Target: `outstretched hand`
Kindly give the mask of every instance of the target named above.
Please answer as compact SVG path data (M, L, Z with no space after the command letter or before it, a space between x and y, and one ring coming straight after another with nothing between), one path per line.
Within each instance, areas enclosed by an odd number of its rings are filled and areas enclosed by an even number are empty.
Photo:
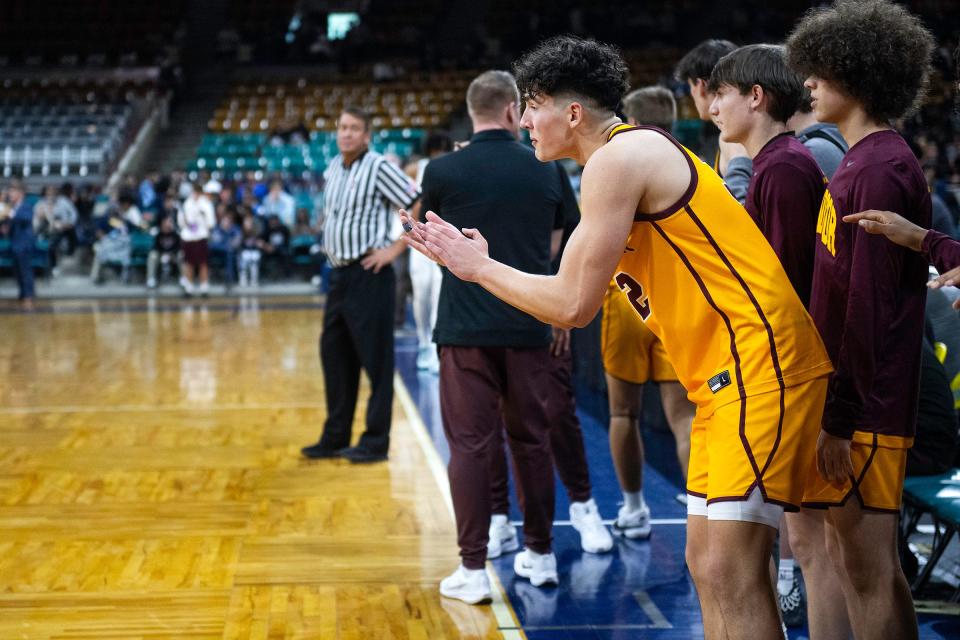
M928 281L927 286L932 289L938 289L947 286L960 286L960 265ZM952 308L960 310L960 298L956 298L952 304Z
M885 235L892 242L919 252L926 230L918 226L895 213L887 211L868 210L863 212L844 216L843 221L849 223L856 223L868 233Z
M425 216L426 223L419 223L409 218L405 211L401 211L401 220L406 231L405 237L410 246L436 262L444 266L460 279L475 283L479 278L482 268L489 263L489 252L487 242L477 229L468 228L460 229L443 220L432 211L428 211Z
M444 262L427 248L425 242L424 229L425 225L417 220L405 209L399 209L401 223L405 233L403 237L406 243L412 248L441 266L445 266Z

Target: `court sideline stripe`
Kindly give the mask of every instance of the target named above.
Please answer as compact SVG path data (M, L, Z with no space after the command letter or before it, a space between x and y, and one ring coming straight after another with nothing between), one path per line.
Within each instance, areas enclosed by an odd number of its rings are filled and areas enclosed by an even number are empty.
M395 393L408 419L415 437L424 455L451 517L455 524L455 516L445 467L434 445L428 430L400 375L395 372L394 381ZM493 599L491 607L500 632L505 640L526 640L526 636L512 608L507 601L505 589L489 562L487 562L486 571L494 588L492 589Z
M664 519L650 519L648 524L655 525L685 525L687 522L686 518L666 518ZM572 522L569 520L556 520L551 523L555 526L572 526ZM616 519L601 520L602 524L609 526L616 522ZM523 520L515 520L510 522L515 526L523 526Z

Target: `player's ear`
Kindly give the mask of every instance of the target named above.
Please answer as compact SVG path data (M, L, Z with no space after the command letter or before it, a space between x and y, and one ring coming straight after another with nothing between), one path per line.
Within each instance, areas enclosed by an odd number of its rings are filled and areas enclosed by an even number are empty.
M750 90L750 105L752 109L757 110L759 109L764 97L765 93L762 87L755 83Z
M708 84L706 80L702 78L698 78L692 82L691 88L693 92L694 92L702 98L706 96L708 91L707 90Z
M569 104L566 109L567 120L570 128L574 128L582 122L585 114L585 110L582 104L574 101Z

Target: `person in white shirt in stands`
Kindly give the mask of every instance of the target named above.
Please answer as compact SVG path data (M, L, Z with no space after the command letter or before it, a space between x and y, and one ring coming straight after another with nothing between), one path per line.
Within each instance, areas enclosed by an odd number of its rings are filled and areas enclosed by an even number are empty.
M215 226L215 215L212 203L204 193L200 184L196 183L193 187L192 193L184 202L178 214L178 222L184 258L183 267L180 283L185 296L190 297L194 292L194 277L199 274L199 293L206 298L209 293L208 241L210 230Z

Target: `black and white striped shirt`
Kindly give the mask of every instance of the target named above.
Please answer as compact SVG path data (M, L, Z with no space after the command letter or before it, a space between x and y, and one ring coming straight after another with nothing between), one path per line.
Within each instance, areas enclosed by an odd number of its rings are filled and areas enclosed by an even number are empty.
M332 160L325 173L323 240L323 248L332 265L336 267L345 266L363 257L368 251L388 246L401 237L402 229L395 208L408 208L420 197L420 191L404 173L378 153L367 151L348 167L344 167L342 155L338 155Z

